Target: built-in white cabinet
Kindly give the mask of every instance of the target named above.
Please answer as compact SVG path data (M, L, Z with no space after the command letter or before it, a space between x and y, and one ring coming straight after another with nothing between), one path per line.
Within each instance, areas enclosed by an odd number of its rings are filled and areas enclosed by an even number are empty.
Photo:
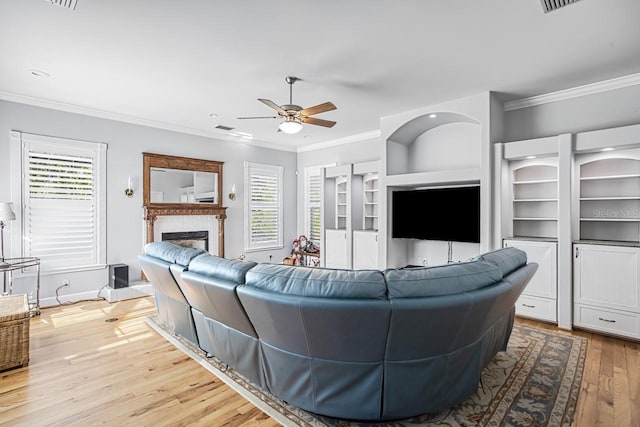
M503 246L517 248L526 252L528 261L538 263L538 269L516 303L516 315L552 322L557 322L557 243L553 241L546 241L542 240L536 241L527 240L505 239Z
M346 230L332 229L327 229L325 232L325 244L322 250L324 251L325 255L324 259L325 267L331 268L350 269L351 265L350 249L348 243L348 235Z
M323 195L321 199L321 251L320 264L325 267L351 269L353 264L353 230L360 228L362 221L363 201L362 176L354 174L354 164L340 165L321 169L321 179L323 187Z
M353 257L353 270L366 269L379 269L378 252L378 232L369 230L357 230L353 232L353 244L354 248Z
M576 326L632 338L640 339L640 247L588 244L574 244L574 322Z

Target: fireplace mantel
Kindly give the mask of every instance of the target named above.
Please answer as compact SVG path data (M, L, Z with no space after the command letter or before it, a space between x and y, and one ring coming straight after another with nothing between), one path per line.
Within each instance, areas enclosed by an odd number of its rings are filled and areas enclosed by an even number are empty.
M209 160L181 157L152 153L143 153L143 193L144 219L146 223L146 240L148 244L154 241L154 224L158 216L175 216L194 215L215 216L218 222L218 256L224 257L224 222L227 208L222 206L223 162ZM213 192L207 193L212 200L191 200L184 202L172 200L168 203L153 201L152 194L151 171L159 169L198 174L202 173L215 176Z
M209 206L197 208L171 205L172 206L152 207L146 206L144 218L146 225L147 243L154 242L154 224L158 216L185 215L208 215L215 216L218 221L218 256L224 257L224 221L226 218L226 207Z

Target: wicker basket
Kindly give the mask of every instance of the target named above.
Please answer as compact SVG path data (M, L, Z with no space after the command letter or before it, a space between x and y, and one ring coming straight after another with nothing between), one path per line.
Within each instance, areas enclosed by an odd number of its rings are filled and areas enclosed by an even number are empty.
M27 295L25 294L0 296L0 371L28 365L29 359L29 324L30 318Z

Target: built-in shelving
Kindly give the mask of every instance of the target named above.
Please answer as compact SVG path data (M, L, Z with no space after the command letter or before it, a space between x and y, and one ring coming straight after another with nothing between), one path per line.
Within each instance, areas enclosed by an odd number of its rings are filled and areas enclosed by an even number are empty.
M347 229L347 217L348 219L347 211L348 207L347 200L347 177L341 177L336 180L336 229L343 230Z
M512 162L510 166L511 178L512 204L511 208L513 233L513 237L532 237L557 238L558 206L558 170L555 159L547 159L543 161L525 160Z
M370 173L363 176L363 219L362 230L378 230L379 203L379 181L377 173Z
M577 206L579 213L579 239L584 240L596 240L636 242L640 241L640 153L636 150L613 151L604 153L590 153L577 156L578 178L575 184L579 186Z

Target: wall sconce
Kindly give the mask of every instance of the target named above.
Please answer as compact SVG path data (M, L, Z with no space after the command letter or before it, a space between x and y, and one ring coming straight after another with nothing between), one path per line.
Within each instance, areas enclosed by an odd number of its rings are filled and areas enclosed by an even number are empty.
M231 201L235 201L236 197L236 185L234 184L233 183L231 191L228 196L228 197Z
M125 190L125 195L128 197L132 197L134 193L132 186L132 180L130 175L128 178L127 188Z

